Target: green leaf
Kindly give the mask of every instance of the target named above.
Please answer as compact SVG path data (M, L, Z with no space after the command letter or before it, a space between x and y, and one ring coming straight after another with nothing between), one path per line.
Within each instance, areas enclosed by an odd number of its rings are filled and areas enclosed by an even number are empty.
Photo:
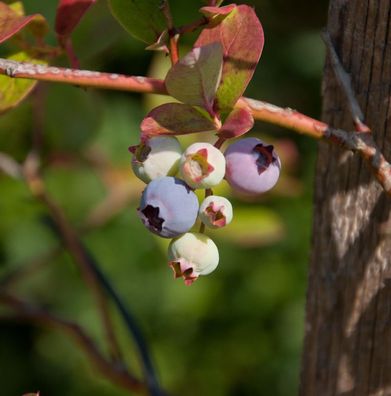
M142 131L141 140L146 140L152 136L163 135L181 135L200 132L216 131L214 123L195 108L187 104L175 103L168 103L157 107L154 109L145 117L140 126Z
M204 107L209 113L213 114L213 104L218 85L221 78L223 59L222 48L220 43L213 43L205 46L195 48L172 67L166 77L165 83L169 94L178 100L189 105Z
M262 27L253 9L246 5L239 5L232 10L216 27L204 29L197 40L195 46L202 46L216 42L221 42L223 49L224 61L221 84L218 89L216 97L216 103L219 110L226 112L231 110L237 101L242 95L252 77L253 73L261 55L264 43L264 36Z
M23 99L27 97L34 87L36 85L37 81L27 79L23 79L11 78L7 76L1 75L0 78L0 114L5 112L13 108L19 104ZM8 58L10 60L21 62L37 63L41 64L45 64L45 62L39 60L33 59L24 52L20 52Z
M108 0L111 11L114 16L123 27L134 37L150 45L158 41L159 37L166 28L166 22L163 14L160 9L161 0Z

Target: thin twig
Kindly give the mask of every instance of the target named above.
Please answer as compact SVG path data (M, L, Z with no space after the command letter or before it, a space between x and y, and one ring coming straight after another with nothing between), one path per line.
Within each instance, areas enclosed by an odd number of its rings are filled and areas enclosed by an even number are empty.
M181 27L176 28L177 33L180 35L182 35L186 33L190 33L193 32L199 28L208 24L209 23L209 19L205 16L187 25L179 26Z
M323 139L354 151L360 154L374 172L375 176L387 193L391 196L391 165L385 158L373 140L368 137L365 132L362 137L352 136L351 132L333 128L325 123L307 116L290 108L283 108L261 101L242 97L237 103L236 107L246 107L251 110L254 119L274 124L317 139ZM142 77L119 76L116 80L110 79L110 73L99 73L94 76L95 72L56 68L46 67L41 66L40 73L38 73L38 65L18 63L18 62L0 59L0 74L5 74L13 77L28 78L49 81L55 81L68 84L76 84L81 86L148 93L167 94L164 81Z
M38 169L37 157L31 153L25 161L24 170L24 176L32 194L36 198L46 206L53 220L58 226L63 236L64 243L78 265L85 281L92 291L97 303L99 313L101 317L106 339L108 340L111 356L116 360L121 361L121 356L120 349L114 333L112 320L109 312L109 308L106 299L86 258L78 242L77 236L67 220L62 210L51 198L46 191L44 183L39 174Z
M79 240L78 242L84 256L88 262L91 269L99 282L107 293L112 299L123 319L129 331L132 335L139 353L140 355L143 371L147 386L152 396L162 396L163 393L160 389L147 345L140 329L136 321L127 308L117 292L101 269L101 267L90 251ZM52 222L51 227L58 237L64 239L61 230L58 226L58 222Z
M179 35L174 26L173 20L170 8L169 1L167 0L162 0L160 8L166 20L168 31L170 46L170 56L172 65L174 65L178 62L179 58L179 52L178 47Z
M47 66L4 59L0 58L0 74L9 76L10 77L31 79L43 81L56 82L77 86L96 88L112 89L125 91L145 93L154 93L167 94L164 82L160 80L138 76L131 76L121 75L114 73L106 73L95 71L56 67L57 66Z
M29 264L23 264L17 265L15 269L4 275L0 280L0 287L10 289L11 287L15 287L15 284L37 272L58 256L63 250L62 246L58 246L51 249L45 253L34 258L30 260Z
M3 291L0 291L0 303L13 309L16 313L11 316L2 316L1 319L29 321L42 325L50 326L58 329L62 331L72 338L85 353L95 366L101 373L115 384L119 385L130 391L140 391L145 390L145 385L140 381L131 375L127 371L124 367L111 362L106 359L92 340L79 325L54 315L25 301L11 295Z
M63 36L59 35L58 37L58 41L61 47L62 48L63 48L66 53L70 63L71 67L76 69L80 68L80 63L78 58L74 50L72 39L71 37L67 36Z
M346 96L356 129L357 131L362 132L369 132L370 130L368 126L364 122L364 116L356 97L352 85L350 76L345 70L342 65L339 57L332 42L330 35L327 31L323 31L321 36L326 45L329 52L330 59L331 65L339 83L341 85L342 89Z

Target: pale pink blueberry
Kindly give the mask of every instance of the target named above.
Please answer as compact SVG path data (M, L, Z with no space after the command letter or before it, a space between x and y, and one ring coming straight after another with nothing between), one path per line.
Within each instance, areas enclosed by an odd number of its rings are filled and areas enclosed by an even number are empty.
M219 253L216 245L210 238L203 234L197 233L187 233L173 240L172 240L169 246L168 251L169 266L173 269L175 278L183 278L186 285L190 285L201 275L206 275L214 271L218 265L219 261Z
M180 167L180 171L182 178L186 181L188 185L195 189L200 188L206 189L215 186L221 182L225 173L225 159L223 154L217 148L210 144L205 142L201 143L195 143L189 146L183 154L181 158Z
M259 139L250 137L238 141L230 145L225 153L226 163L226 179L233 189L246 194L255 195L263 193L271 189L277 182L280 174L281 164L280 160L272 145L268 145Z
M179 168L179 162L182 154L182 150L178 141L175 137L159 136L151 138L145 143L141 143L140 145L131 147L130 151L134 154L131 162L133 170L137 177L146 183L159 177L168 176L174 176L177 172Z
M209 196L201 203L199 211L199 216L202 222L207 226L211 228L220 228L225 226L231 222L233 217L233 211L232 206L228 199L224 198L224 197L212 195L213 196Z

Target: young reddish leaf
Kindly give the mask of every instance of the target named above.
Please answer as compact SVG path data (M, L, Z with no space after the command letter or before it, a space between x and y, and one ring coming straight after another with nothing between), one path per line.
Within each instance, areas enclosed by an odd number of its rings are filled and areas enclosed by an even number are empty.
M0 2L0 43L6 41L27 26L29 26L32 32L35 36L42 37L45 35L48 30L47 24L45 18L39 14L35 14L28 16L24 16L23 5L19 2L10 5Z
M218 132L218 136L227 139L237 137L242 135L248 132L253 127L254 123L254 119L250 110L246 108L235 108L228 116L220 130Z
M37 81L26 79L9 78L9 77L2 75L0 78L0 114L5 112L15 107L25 98L26 98L36 85ZM21 62L37 63L44 64L44 62L32 59L25 52L21 52L8 58L10 60Z
M55 25L55 30L58 35L63 36L69 36L75 28L79 23L81 19L90 7L90 6L96 2L96 0L59 0L57 8L56 18Z
M141 124L141 140L144 141L153 136L160 135L180 135L201 132L214 131L216 128L213 122L192 106L186 104L174 103L168 103L154 108L144 119Z
M209 20L208 28L214 27L215 26L222 22L223 19L236 8L236 4L231 4L223 7L211 6L207 6L200 8L200 12L204 14Z
M109 4L113 15L124 28L132 35L136 38L150 45L156 43L160 35L166 28L166 20L160 8L161 0L109 0Z
M205 46L195 48L174 65L167 74L165 82L168 93L180 101L190 105L204 107L209 113L213 114L213 104L217 88L221 78L223 59L222 48L220 43L213 43Z
M198 47L219 41L223 47L224 62L221 83L217 91L216 98L217 107L221 110L226 111L232 109L237 100L241 97L251 78L261 55L264 43L264 36L262 27L253 9L246 5L239 5L232 10L222 21L218 26L204 29L194 45Z

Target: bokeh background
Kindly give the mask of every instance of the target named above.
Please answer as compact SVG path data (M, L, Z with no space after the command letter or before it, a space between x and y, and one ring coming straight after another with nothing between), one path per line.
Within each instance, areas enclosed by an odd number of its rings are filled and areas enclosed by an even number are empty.
M103 91L51 84L40 84L45 108L38 121L33 99L26 100L19 108L0 116L0 150L22 161L31 147L32 131L39 121L43 130L44 177L49 190L83 234L83 240L93 253L136 317L148 341L162 384L173 395L202 396L289 396L297 393L303 332L305 293L311 229L311 200L316 143L310 139L270 125L257 123L251 133L274 144L282 157L283 174L276 188L254 201L233 194L224 182L216 191L227 196L233 202L235 214L233 223L226 229L210 233L220 248L221 261L217 271L186 288L181 280L174 281L166 262L166 242L148 233L137 218L136 210L143 185L130 172L128 146L138 142L139 123L148 110L167 99L163 97ZM78 271L68 254L62 250L48 261L41 259L60 245L45 222L45 208L34 201L23 184L0 173L0 276L38 260L38 268L12 286L13 292L85 326L99 344L103 344L101 331L91 295L82 282ZM255 7L264 28L266 41L262 57L246 95L282 106L288 106L319 118L321 77L325 50L320 38L320 30L326 23L327 1L258 0L246 2ZM42 395L70 396L99 395L121 396L127 393L112 385L93 370L84 355L61 333L55 330L9 321L0 323L0 394L6 396L19 396L24 393L40 390ZM83 68L118 73L163 77L169 66L168 59L160 54L144 51L144 46L128 35L111 16L104 0L99 0L74 33L75 47ZM199 0L170 0L176 26L198 19ZM41 12L53 24L56 5L54 0L24 0L27 13ZM116 317L116 329L122 340L128 362L135 371L139 371L134 345L130 342L120 320ZM201 136L181 138L184 147L196 139L205 141L213 137ZM181 40L185 52L191 45L194 35ZM0 54L4 55L11 48L2 46ZM58 64L67 65L66 59L58 59ZM55 43L53 34L48 40Z

